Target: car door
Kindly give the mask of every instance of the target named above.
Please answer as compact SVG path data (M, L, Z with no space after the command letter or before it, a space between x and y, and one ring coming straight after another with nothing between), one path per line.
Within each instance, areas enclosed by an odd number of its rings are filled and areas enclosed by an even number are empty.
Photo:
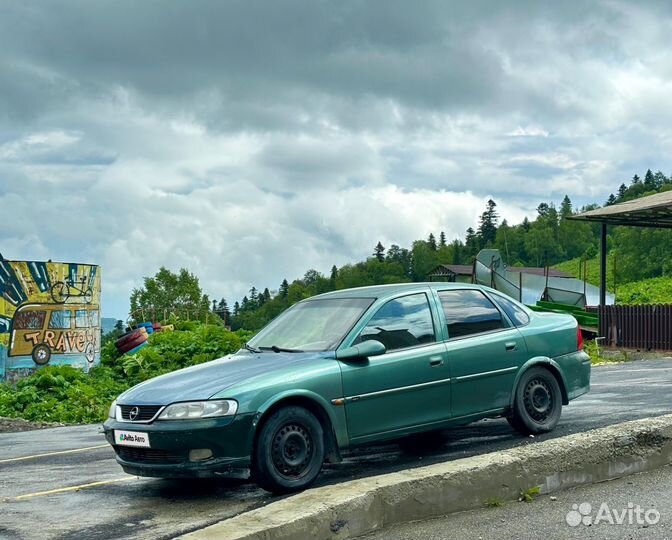
M445 360L446 356L445 345L436 339L435 321L438 313L427 291L406 295L389 300L377 310L352 342L353 345L372 338L386 345L386 354L369 358L340 361L342 376L348 432L352 442L361 442L376 438L382 433L393 434L410 427L436 422L450 417L450 401L449 370Z
M451 371L452 409L453 418L457 418L505 408L509 405L516 373L528 356L524 338L486 294L477 289L449 289L437 291L448 336L446 343L448 363Z

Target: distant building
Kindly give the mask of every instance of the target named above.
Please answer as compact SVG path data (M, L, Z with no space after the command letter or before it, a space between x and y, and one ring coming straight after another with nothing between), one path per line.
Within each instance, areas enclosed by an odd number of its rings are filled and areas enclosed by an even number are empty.
M455 282L472 283L473 279L473 265L468 265L442 264L437 267L428 274L429 281L442 281Z

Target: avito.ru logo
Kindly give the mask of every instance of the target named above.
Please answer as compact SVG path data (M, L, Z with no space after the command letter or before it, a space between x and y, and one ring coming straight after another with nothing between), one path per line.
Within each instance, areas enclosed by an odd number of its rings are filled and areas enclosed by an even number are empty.
M643 510L640 505L635 505L629 502L626 509L611 509L607 503L602 503L593 517L593 506L589 503L585 502L580 504L573 504L571 509L566 516L566 523L573 528L582 524L587 526L600 524L619 525L654 525L658 523L660 519L660 512L654 508Z

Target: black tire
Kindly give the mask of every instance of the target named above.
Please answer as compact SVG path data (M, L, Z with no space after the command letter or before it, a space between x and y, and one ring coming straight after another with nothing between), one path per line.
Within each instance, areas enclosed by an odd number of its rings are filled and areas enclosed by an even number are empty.
M291 406L280 409L271 415L261 426L252 461L251 470L253 479L261 488L276 494L284 494L303 490L313 483L320 471L325 458L323 429L320 423L312 413L301 407Z
M42 343L37 345L33 348L31 356L36 365L41 365L39 366L45 365L49 362L51 355L51 351L48 345Z
M63 282L56 282L51 288L51 296L55 303L62 304L67 300L69 296L69 292L67 284Z
M516 430L525 435L546 433L552 431L560 420L562 405L562 393L556 377L547 369L540 367L534 367L523 373L516 390L512 415L508 420L510 425Z

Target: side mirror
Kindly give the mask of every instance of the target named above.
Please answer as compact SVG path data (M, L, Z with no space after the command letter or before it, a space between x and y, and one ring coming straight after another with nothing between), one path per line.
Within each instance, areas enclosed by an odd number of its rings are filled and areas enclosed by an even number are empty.
M336 351L336 358L342 360L360 358L366 358L372 356L376 356L384 354L386 351L385 345L379 341L375 340L366 340L366 341L344 349Z

